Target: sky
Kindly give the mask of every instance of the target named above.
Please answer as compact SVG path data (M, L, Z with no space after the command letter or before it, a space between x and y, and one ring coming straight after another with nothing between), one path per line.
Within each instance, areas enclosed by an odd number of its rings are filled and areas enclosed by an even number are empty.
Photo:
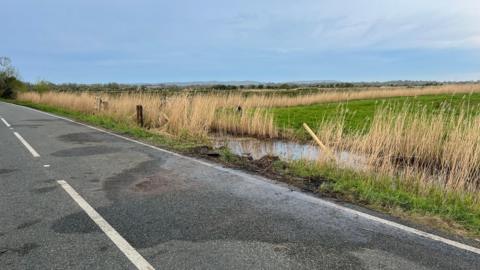
M208 81L230 81L251 80L267 82L278 82L318 80L362 81L413 80L480 80L480 0L275 0L178 0L172 1L134 0L1 0L1 20L3 33L0 37L0 56L9 56L24 80L32 82L43 80L59 83L67 82L84 83L146 83Z

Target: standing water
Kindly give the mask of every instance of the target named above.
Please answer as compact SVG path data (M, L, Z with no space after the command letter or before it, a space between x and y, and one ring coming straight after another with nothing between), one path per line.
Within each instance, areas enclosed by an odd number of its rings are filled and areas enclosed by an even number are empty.
M322 157L323 153L318 146L310 144L303 144L289 141L275 140L261 140L253 138L237 137L224 136L222 137L214 137L213 139L215 147L226 147L233 153L237 155L249 155L254 159L258 159L266 155L278 156L280 159L288 161L297 160L302 160L315 161ZM364 159L360 156L347 152L343 151L335 153L336 158L338 163L346 167L359 168L365 164Z

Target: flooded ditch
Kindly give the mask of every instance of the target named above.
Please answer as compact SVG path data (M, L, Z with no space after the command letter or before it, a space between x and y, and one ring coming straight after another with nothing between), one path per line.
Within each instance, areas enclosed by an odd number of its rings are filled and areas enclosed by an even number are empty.
M213 137L214 147L226 147L233 153L240 156L250 156L256 160L268 155L276 156L285 161L302 160L315 161L322 157L324 154L318 146L311 144L299 143L290 141L276 140L263 140L245 137L220 136L216 137ZM365 161L363 157L344 151L334 153L338 163L343 166L358 169L364 167Z

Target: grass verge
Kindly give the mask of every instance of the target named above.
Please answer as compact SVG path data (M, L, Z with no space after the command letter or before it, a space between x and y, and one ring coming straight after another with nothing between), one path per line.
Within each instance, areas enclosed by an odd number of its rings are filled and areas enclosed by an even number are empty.
M480 236L480 206L472 194L450 191L445 191L435 187L430 187L427 192L420 192L419 183L414 181L409 182L402 179L370 173L364 173L348 169L342 169L328 164L320 165L303 161L297 161L287 165L285 173L317 181L317 179L324 178L319 185L315 185L313 192L330 195L337 198L359 204L366 205L371 208L400 217L405 217L428 226L459 234L476 237Z
M193 148L207 143L206 141L189 136L185 131L184 135L174 137L166 134L162 134L123 122L107 116L84 113L75 111L58 108L53 106L22 101L14 100L7 100L1 99L1 101L12 103L32 108L62 116L64 116L74 120L110 130L116 133L139 139L139 140L169 149L184 153L188 153Z

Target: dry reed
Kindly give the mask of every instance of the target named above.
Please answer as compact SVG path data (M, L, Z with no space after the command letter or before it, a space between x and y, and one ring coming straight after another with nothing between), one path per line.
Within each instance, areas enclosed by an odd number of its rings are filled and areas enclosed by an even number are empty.
M352 134L343 134L343 121L341 115L337 121L333 120L322 123L319 129L319 136L333 148L346 150L365 157L368 163L367 170L393 176L401 176L405 181L415 179L422 185L422 190L426 190L433 185L449 190L475 192L479 190L480 180L480 116L471 114L465 108L455 111L441 109L433 114L425 109L415 110L403 104L402 108L385 106L378 109L375 114L370 127L366 130Z
M196 136L207 137L209 132L214 131L237 135L245 135L266 138L278 137L278 132L273 121L273 116L261 108L237 111L231 108L227 109L222 107L222 99L214 95L205 96L199 95L189 96L184 94L168 97L163 97L153 94L130 94L110 95L104 94L99 96L107 105L102 110L98 110L96 104L96 95L87 93L46 92L41 94L34 92L28 92L17 95L19 100L55 106L66 109L87 113L94 113L108 116L119 121L124 121L132 124L135 123L135 109L137 104L143 105L144 111L144 120L146 128L157 129L175 135L185 134Z

